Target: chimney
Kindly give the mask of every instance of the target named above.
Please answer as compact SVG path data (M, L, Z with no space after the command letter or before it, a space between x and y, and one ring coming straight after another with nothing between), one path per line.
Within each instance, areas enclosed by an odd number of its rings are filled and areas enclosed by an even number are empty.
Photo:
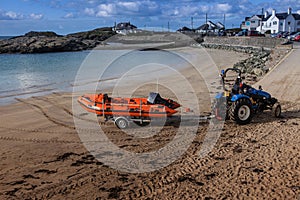
M269 16L269 12L267 11L265 11L264 18L267 18Z
M292 12L292 8L289 7L288 10L288 14L289 16Z
M272 16L275 16L276 14L276 10L274 8L272 11Z

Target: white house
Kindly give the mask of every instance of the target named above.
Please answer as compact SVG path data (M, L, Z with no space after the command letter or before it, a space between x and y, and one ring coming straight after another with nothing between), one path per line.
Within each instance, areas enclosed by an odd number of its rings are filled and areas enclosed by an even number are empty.
M139 31L136 26L133 25L129 22L121 22L123 23L118 23L113 29L115 32L116 30L116 33L120 34L125 35L129 33L137 33Z
M220 22L218 22L216 23L218 30L225 30L225 25Z
M250 31L255 30L260 31L258 32L264 33L269 30L272 33L276 33L280 31L293 32L300 31L300 15L298 14L293 14L291 8L289 8L287 13L276 13L276 10L272 10L272 13L270 14L266 11L264 15L254 15L251 17L247 17L246 16L245 21L243 21L241 25L241 29Z
M276 33L282 31L291 32L300 31L300 15L298 14L292 14L292 9L290 8L289 7L288 12L284 13L276 13L276 10L272 10L272 14L262 20L262 26L258 27L257 26L257 30L263 33L264 33L269 30L270 30L271 33Z
M300 32L300 15L298 14L291 14L286 18L285 31L292 32Z
M245 21L243 21L241 25L241 29L250 31L254 31L258 28L257 27L261 26L261 21L263 20L264 16L262 15L254 15L251 17L247 17L246 16Z
M200 26L196 29L195 30L196 33L204 33L209 32L216 33L220 32L220 31L225 29L225 26L220 22L219 22L216 24L210 21L208 21L208 22Z

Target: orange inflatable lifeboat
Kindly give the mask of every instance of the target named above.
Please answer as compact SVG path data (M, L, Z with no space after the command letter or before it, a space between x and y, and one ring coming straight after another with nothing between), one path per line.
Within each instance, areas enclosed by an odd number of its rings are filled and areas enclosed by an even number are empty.
M158 118L162 117L171 116L178 112L176 109L180 107L181 105L175 101L170 99L163 98L157 93L151 92L148 98L123 98L119 97L115 98L110 97L106 94L86 94L78 98L78 101L83 108L89 112L96 113L97 115L101 115L108 119L108 118L121 116L126 117L132 119L145 119Z

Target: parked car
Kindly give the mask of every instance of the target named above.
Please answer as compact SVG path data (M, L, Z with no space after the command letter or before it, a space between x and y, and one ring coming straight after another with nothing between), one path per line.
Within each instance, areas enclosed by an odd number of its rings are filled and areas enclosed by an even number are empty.
M282 38L287 32L279 31L281 32L278 32L276 37L278 38Z
M291 35L287 37L289 40L294 40L295 37L299 35L300 35L300 32L298 32L296 33Z
M218 31L218 36L226 36L228 34L224 31L220 31L219 33Z
M294 41L300 42L300 34L298 35L294 38Z
M288 38L286 37L290 35L290 32L283 32L281 36L283 38Z
M272 38L276 38L278 33L272 33L271 36Z
M246 36L247 35L247 31L244 30L239 32L234 36Z
M292 35L296 34L298 32L285 32L287 33L283 35L283 38L287 38Z
M263 37L266 35L259 33L261 32L255 31L249 31L248 34L248 36L258 36Z

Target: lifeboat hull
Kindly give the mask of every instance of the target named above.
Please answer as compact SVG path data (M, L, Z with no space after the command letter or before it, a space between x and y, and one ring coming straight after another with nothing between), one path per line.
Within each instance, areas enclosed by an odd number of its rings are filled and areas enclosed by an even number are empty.
M100 93L101 94L86 94L78 98L79 103L86 111L94 113L98 115L107 116L105 117L114 116L126 116L132 118L159 118L171 116L178 112L176 109L180 107L180 104L175 101L168 99L161 98L158 93L150 93L149 98L119 98L121 97L113 98L107 96L109 95Z

